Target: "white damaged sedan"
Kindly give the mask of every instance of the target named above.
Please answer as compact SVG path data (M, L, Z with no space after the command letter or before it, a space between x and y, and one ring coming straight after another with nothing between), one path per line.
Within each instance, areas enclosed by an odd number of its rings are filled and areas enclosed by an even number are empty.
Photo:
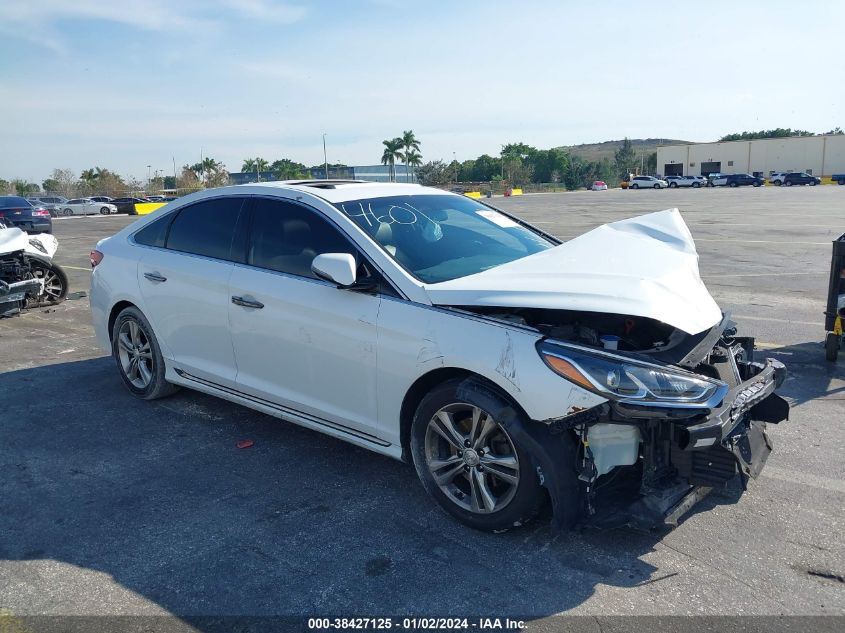
M480 201L420 186L349 181L303 181L247 185L209 190L179 199L106 239L92 253L91 307L97 339L111 354L129 392L149 401L184 387L212 394L413 464L424 487L449 514L473 528L500 531L530 520L549 497L559 528L582 522L673 523L708 491L734 477L755 478L771 450L765 427L788 418L788 404L774 392L786 376L783 365L771 359L754 360L752 338L740 337L704 287L691 234L676 209L604 225L566 243Z

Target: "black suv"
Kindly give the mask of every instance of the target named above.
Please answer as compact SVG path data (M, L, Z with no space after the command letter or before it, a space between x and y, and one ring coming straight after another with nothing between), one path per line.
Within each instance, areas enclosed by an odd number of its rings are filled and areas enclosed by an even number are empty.
M800 172L802 173L788 173L784 175L783 181L783 185L790 186L797 184L814 186L821 183L821 179L806 173Z
M758 187L766 183L763 178L754 176L747 174L731 174L726 176L726 181L725 185L731 187L735 187L749 185L756 187Z

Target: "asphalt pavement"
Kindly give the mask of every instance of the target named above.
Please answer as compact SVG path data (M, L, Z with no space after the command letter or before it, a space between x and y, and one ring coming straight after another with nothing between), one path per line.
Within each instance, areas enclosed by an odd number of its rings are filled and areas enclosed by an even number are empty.
M58 260L71 273L71 299L56 307L37 309L0 324L0 615L168 615L187 616L358 615L517 615L535 623L558 613L602 617L632 615L845 615L845 358L835 365L824 361L823 314L832 239L845 232L845 186L787 188L585 192L498 198L491 202L565 239L609 221L673 207L680 208L697 242L703 278L721 307L732 312L742 334L758 336L760 352L785 362L790 374L781 392L793 403L790 421L769 428L775 447L762 476L742 495L736 482L702 502L674 531L645 533L624 529L553 533L546 517L503 535L477 533L454 522L425 496L412 467L215 398L184 390L169 399L146 403L132 398L122 385L112 360L95 347L87 302L90 251L97 241L133 220L124 216L57 219ZM254 439L252 448L237 449L241 439Z

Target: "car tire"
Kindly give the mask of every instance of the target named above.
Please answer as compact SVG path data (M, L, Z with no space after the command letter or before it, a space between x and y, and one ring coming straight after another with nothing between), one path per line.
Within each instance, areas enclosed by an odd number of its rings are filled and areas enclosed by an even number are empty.
M69 208L66 208L62 210L62 215L65 216L69 216L73 215L73 210Z
M734 187L738 187L738 183L734 182L730 182L732 183L729 183L729 187L736 188Z
M775 180L773 184L776 186L782 186L783 182L779 180Z
M762 184L758 182L754 182L753 185L755 187L760 187L761 185Z
M815 180L813 180L809 182L810 186L815 186L817 184Z
M36 277L44 280L44 293L38 296L27 296L27 307L33 307L46 304L49 305L55 305L64 301L68 293L69 285L69 280L67 274L58 264L52 263L48 264L40 262L32 262L31 266Z
M639 187L640 186L636 183L634 183L628 188L634 189L638 189Z
M701 186L699 182L694 182L692 185L693 188L700 188L700 186Z
M793 182L791 181L785 181L784 184L785 186L789 187L793 186Z
M677 188L678 186L679 185L675 182L670 182L668 186L670 188Z
M437 386L422 399L415 413L411 429L410 448L414 465L423 487L447 513L465 525L482 531L501 532L524 524L536 515L545 499L545 494L528 453L489 413L459 397L458 390L464 379L454 379ZM518 420L517 424L525 424L528 420Z
M660 189L662 188L660 184L655 182L654 189Z
M112 345L112 354L117 364L119 373L128 390L139 399L152 400L169 396L179 390L178 386L165 381L165 363L152 327L142 313L133 305L121 311L115 320L111 335Z
M825 343L826 361L835 362L838 356L838 352L841 344L841 337L833 332L827 332Z
M110 209L107 207L101 207L100 212L101 215L109 215L110 213Z

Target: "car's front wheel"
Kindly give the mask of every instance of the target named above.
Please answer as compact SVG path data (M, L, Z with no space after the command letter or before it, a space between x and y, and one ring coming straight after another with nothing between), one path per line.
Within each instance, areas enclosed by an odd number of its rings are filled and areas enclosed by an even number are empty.
M694 188L700 188L700 183L696 182L692 184L693 189Z
M43 281L43 288L41 293L37 295L31 295L27 297L27 305L31 307L37 306L43 304L55 305L64 301L67 295L69 287L68 277L65 271L58 265L54 263L49 264L39 262L31 264L33 275L37 278Z
M142 313L136 307L126 307L116 318L112 332L112 352L124 383L132 394L142 399L151 400L167 396L177 391L178 387L165 380L165 364L157 340L149 323Z
M110 214L110 210L109 208L104 206L105 207L101 207L100 212L101 215L108 215Z
M62 215L67 216L73 215L73 210L69 208L66 208L62 210Z
M458 397L459 379L438 386L424 398L417 409L412 425L411 450L416 471L425 489L449 514L470 527L486 531L502 531L523 524L537 514L545 496L528 454L491 413Z
M636 183L635 183L630 186L631 189L638 189L639 187L640 186Z
M808 183L812 186L815 186L817 184L815 180L813 180Z

